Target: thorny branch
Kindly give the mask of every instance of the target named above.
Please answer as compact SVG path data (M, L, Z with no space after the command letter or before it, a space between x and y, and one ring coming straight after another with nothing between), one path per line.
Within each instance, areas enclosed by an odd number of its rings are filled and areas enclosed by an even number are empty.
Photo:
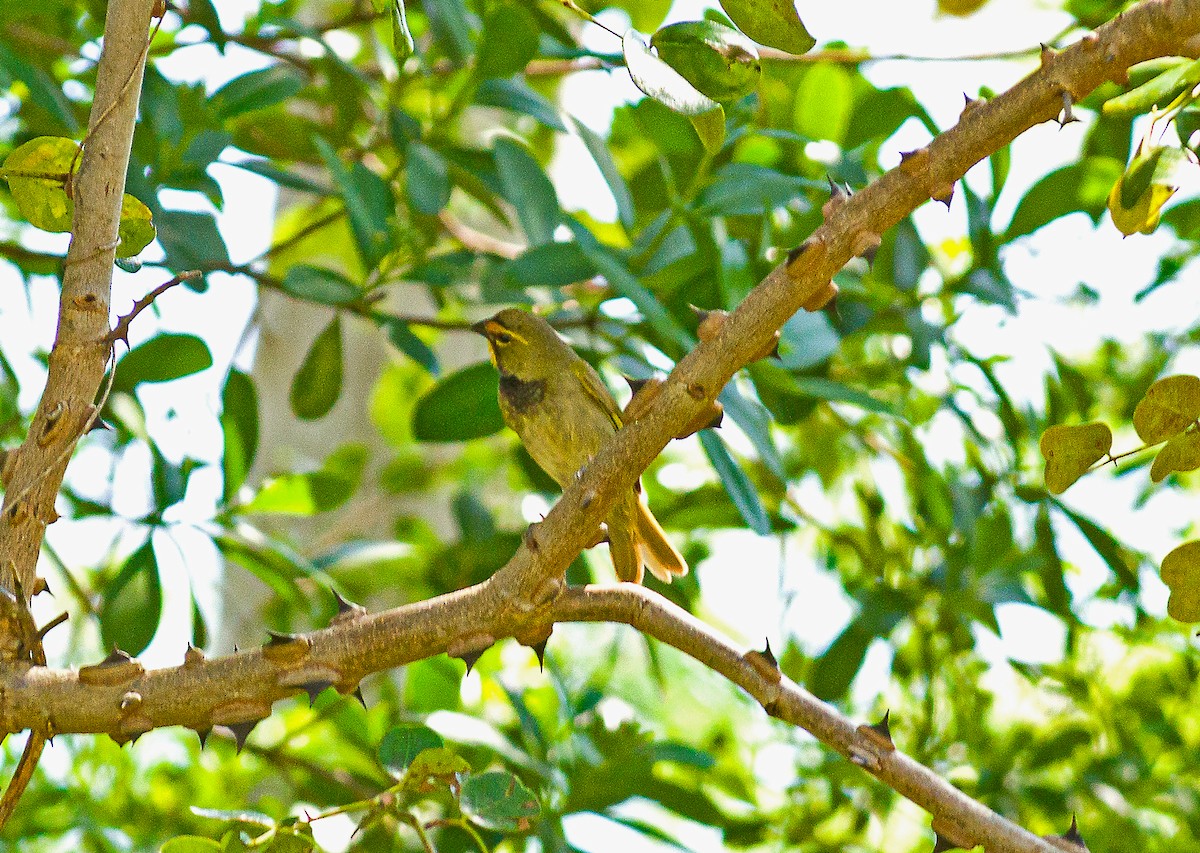
M1043 51L1040 69L988 104L969 100L958 124L919 150L905 153L902 164L852 197L838 197L825 207L825 221L677 366L643 415L620 431L570 487L544 521L530 530L517 554L491 578L476 586L374 615L347 603L329 628L302 635L275 635L261 648L211 660L191 648L179 667L148 671L122 652L78 672L49 669L8 654L0 663L0 731L103 732L124 743L157 726L184 725L206 735L213 726L229 727L241 743L276 700L302 692L312 695L330 686L351 694L366 674L443 653L471 662L500 639L510 637L535 648L543 647L557 621L622 621L681 650L743 687L772 715L803 728L933 814L940 849L981 844L994 853L1052 853L1062 839L1041 840L953 788L930 771L896 750L886 723L860 727L781 676L769 653L742 653L697 619L641 587L565 588L562 572L592 537L615 497L624 492L667 443L703 410L738 369L763 352L775 332L796 310L821 308L833 295L832 276L853 256L873 249L882 233L930 198L950 204L954 183L971 167L1030 127L1058 116L1066 101L1077 101L1105 80L1123 80L1130 64L1180 51L1200 30L1200 0L1149 0L1062 52ZM69 300L83 297L64 285L61 339L103 346L107 329L86 338L65 312ZM0 527L0 553L10 553L11 523ZM95 393L99 372L90 386L74 377L75 389ZM45 420L35 420L33 436L46 428ZM32 573L32 561L24 561L18 571Z

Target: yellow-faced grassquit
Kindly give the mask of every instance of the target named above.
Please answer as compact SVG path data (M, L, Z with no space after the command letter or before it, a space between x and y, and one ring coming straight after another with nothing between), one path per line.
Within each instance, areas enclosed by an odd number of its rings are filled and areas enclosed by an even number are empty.
M568 346L544 319L511 307L471 327L487 339L492 360L499 372L499 405L506 423L516 432L535 462L563 488L569 486L575 477L622 425L620 409L594 369ZM610 551L618 580L641 583L644 567L665 583L688 572L687 564L669 540L644 501L639 484L614 504L606 521Z

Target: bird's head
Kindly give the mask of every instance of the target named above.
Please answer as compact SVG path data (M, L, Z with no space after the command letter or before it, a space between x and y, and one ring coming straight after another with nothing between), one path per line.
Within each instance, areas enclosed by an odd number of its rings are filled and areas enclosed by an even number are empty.
M515 308L508 308L487 319L473 325L471 329L487 339L492 361L500 372L522 379L535 379L544 378L555 371L569 366L571 351L550 325L542 318Z

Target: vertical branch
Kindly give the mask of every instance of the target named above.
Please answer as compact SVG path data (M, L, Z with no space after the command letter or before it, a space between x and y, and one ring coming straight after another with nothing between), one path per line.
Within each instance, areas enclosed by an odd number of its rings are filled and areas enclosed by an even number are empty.
M110 0L91 116L79 170L71 187L74 209L72 235L63 277L56 340L49 358L47 383L25 442L6 457L2 475L5 497L0 519L0 585L10 591L38 591L35 569L46 526L58 518L53 506L74 444L88 422L109 355L109 302L119 219L145 61L153 0ZM19 654L22 637L14 621L0 619L0 659L14 660Z

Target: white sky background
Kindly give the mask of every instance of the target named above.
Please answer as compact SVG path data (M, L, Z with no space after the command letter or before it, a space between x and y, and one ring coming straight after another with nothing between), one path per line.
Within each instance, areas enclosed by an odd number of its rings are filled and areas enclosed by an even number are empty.
M1136 340L1147 330L1180 331L1196 318L1197 299L1186 284L1169 284L1135 306L1132 296L1152 278L1156 259L1172 239L1166 231L1124 240L1106 219L1096 229L1080 214L1057 221L1005 251L1005 263L1016 286L1034 296L1021 302L1018 316L966 300L954 335L976 354L1012 356L998 371L1019 401L1041 401L1048 346L1069 357L1090 352L1102 337ZM747 644L760 645L765 629L776 649L791 632L811 654L821 651L854 613L834 578L808 565L802 534L785 543L731 530L713 537L714 558L698 568L710 619ZM819 42L838 40L880 54L946 56L1019 50L1056 38L1068 17L1031 0L994 0L968 20L932 17L933 0L819 2L800 0L800 13ZM254 288L242 279L216 275L206 295L176 288L159 302L159 320L143 315L132 329L134 345L161 329L198 333L212 347L216 368L166 386L145 386L139 391L150 425L170 458L220 459L219 380L254 306ZM1141 480L1098 474L1068 491L1065 501L1158 559L1179 542L1195 513L1185 495L1162 489L1140 510L1131 509ZM956 122L964 92L975 94L982 84L1001 92L1034 67L1032 61L958 63L887 61L867 65L864 72L877 86L908 85L944 129ZM270 243L275 194L271 183L229 166L215 166L227 203L217 219L234 263L254 257ZM58 290L43 279L31 286L29 303L10 297L0 303L0 338L23 379L23 408L35 406L44 372L34 361L20 362L15 354L51 344ZM1086 126L1046 123L1014 142L1011 172L995 222L1002 228L1024 191L1043 174L1074 158ZM979 631L980 645L993 660L1046 661L1061 655L1063 631L1057 620L1033 608L1010 604L1000 609L1002 638ZM562 107L598 131L606 132L614 106L642 97L623 71L580 73L563 81ZM600 176L577 141L564 136L551 173L564 206L612 220L615 209ZM211 595L217 557L203 535L181 523L156 542L165 577L190 578ZM171 77L206 81L209 91L267 61L231 43L224 59L208 45L183 51L157 66ZM48 540L70 566L95 562L97 540L112 536L99 522L61 522L49 529ZM1074 528L1060 530L1076 596L1085 596L1107 580L1109 571ZM118 468L116 509L134 517L145 510L142 486L150 465L137 449ZM922 235L933 244L966 233L961 197L949 209L928 203L914 215ZM199 522L210 514L221 487L216 471L195 473L188 499L173 520ZM856 700L868 705L885 688L889 649L877 642L855 686ZM164 278L161 270L149 268L134 276L117 272L112 305L118 313ZM85 448L71 467L71 481L84 491L102 489L107 471L104 451ZM926 131L911 121L885 146L885 160L928 141ZM160 636L143 658L150 666L177 664L181 640ZM168 584L166 624L187 625L187 596ZM1165 613L1166 591L1154 573L1145 574L1142 604ZM249 4L243 0L216 0L225 28L237 30ZM838 511L812 483L804 482L797 495L819 515ZM1105 603L1088 612L1096 624L1130 621L1130 608ZM677 0L668 21L699 18L707 3ZM1102 295L1098 304L1085 307L1065 302L1081 281ZM896 472L881 462L876 474L885 498L902 490ZM24 242L33 247L64 247L65 236L29 231ZM588 26L585 43L607 52L617 47L611 35ZM1166 372L1200 372L1200 354L1193 347ZM173 193L166 205L208 208L193 195ZM0 268L0 287L15 295L21 286L16 276ZM718 839L697 837L686 842L697 851L721 849ZM63 604L38 601L40 620L51 618ZM938 429L951 428L947 418L929 429L928 446L938 447ZM984 165L968 176L982 189L989 177ZM628 24L618 13L603 19L618 31ZM936 367L921 382L946 387ZM1134 446L1130 436L1117 434L1116 450ZM63 661L65 632L60 643L47 649ZM1179 196L1194 195L1195 183ZM789 567L781 573L781 552Z

